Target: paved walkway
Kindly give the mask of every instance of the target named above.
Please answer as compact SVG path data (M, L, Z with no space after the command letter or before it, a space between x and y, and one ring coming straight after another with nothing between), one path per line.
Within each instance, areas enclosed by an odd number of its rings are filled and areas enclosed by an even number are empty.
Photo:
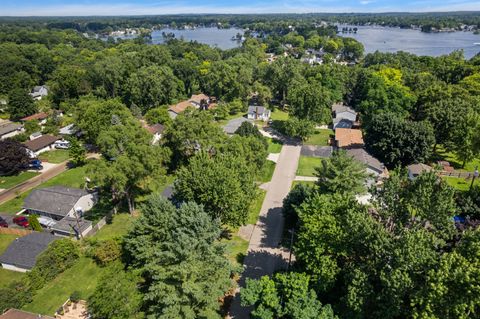
M240 287L243 287L245 283L245 278L252 278L257 279L264 275L271 275L276 271L287 267L289 255L289 251L280 247L279 245L282 239L284 220L282 213L283 199L288 195L297 170L298 162L300 156L301 146L297 145L284 145L282 149L271 181L268 188L267 193L260 212L259 218L254 228L250 238L247 255L244 260L244 271L239 283ZM241 307L240 302L240 298L238 290L230 310L230 318L240 319L249 318L250 308Z

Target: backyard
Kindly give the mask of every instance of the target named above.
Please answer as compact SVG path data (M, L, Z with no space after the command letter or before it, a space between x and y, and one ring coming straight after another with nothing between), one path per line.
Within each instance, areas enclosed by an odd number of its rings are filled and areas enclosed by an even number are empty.
M334 136L334 131L329 129L317 129L314 134L307 139L308 140L303 143L307 145L328 146L330 138Z
M448 161L455 169L456 170L463 171L472 172L476 169L474 168L477 167L480 169L480 159L478 158L475 159L469 162L466 162L464 168L462 168L462 161L455 156L452 152L448 152L443 146L439 145L438 145L435 152L433 160L435 161L437 160L441 160Z
M67 150L60 149L58 150L53 150L42 153L39 155L39 159L46 162L53 163L61 163L68 160L69 158L69 151Z
M321 158L302 156L300 156L299 162L297 170L297 176L315 176L315 168L320 166L322 162L323 159Z
M18 174L19 175L9 176L1 176L0 179L0 189L8 189L13 187L26 181L35 176L40 175L38 174L40 173L36 172L25 171Z

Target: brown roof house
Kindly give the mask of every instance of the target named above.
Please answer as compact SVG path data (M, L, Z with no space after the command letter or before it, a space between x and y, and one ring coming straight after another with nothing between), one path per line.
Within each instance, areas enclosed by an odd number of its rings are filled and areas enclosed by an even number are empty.
M190 99L181 102L175 105L170 106L168 112L171 118L174 119L181 113L185 111L187 108L191 107L195 109L201 109L205 110L213 108L216 104L214 103L212 98L202 93L197 95L192 95Z
M41 125L45 124L48 117L48 114L44 112L40 112L20 119L20 121L24 122L36 120L38 121L40 125Z
M44 152L54 149L54 143L59 140L60 140L60 137L55 136L51 135L43 135L39 137L29 141L25 142L24 145L31 153L31 157L35 157Z
M152 142L151 140L152 145L158 143L159 140L161 139L163 132L165 129L164 125L158 123L153 125L149 125L145 123L143 123L143 127L151 134L153 135Z
M335 143L338 148L344 148L348 149L353 148L363 148L364 144L362 131L358 129L340 128L335 129Z

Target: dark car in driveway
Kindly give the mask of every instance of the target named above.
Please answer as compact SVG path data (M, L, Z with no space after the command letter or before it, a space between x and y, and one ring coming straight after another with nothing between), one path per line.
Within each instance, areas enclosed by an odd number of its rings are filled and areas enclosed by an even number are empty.
M13 222L17 225L22 227L27 228L29 227L29 223L27 217L23 216L18 216L13 218Z
M8 228L8 224L6 220L1 217L0 218L0 227Z

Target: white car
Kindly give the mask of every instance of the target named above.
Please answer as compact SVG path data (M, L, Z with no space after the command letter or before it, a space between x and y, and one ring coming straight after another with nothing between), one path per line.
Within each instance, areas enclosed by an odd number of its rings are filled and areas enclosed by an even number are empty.
M38 217L38 219L41 226L45 228L49 228L53 227L56 223L56 221L51 218L42 216Z
M69 141L61 140L59 141L58 141L54 143L54 147L57 149L69 149L70 147L70 143Z

